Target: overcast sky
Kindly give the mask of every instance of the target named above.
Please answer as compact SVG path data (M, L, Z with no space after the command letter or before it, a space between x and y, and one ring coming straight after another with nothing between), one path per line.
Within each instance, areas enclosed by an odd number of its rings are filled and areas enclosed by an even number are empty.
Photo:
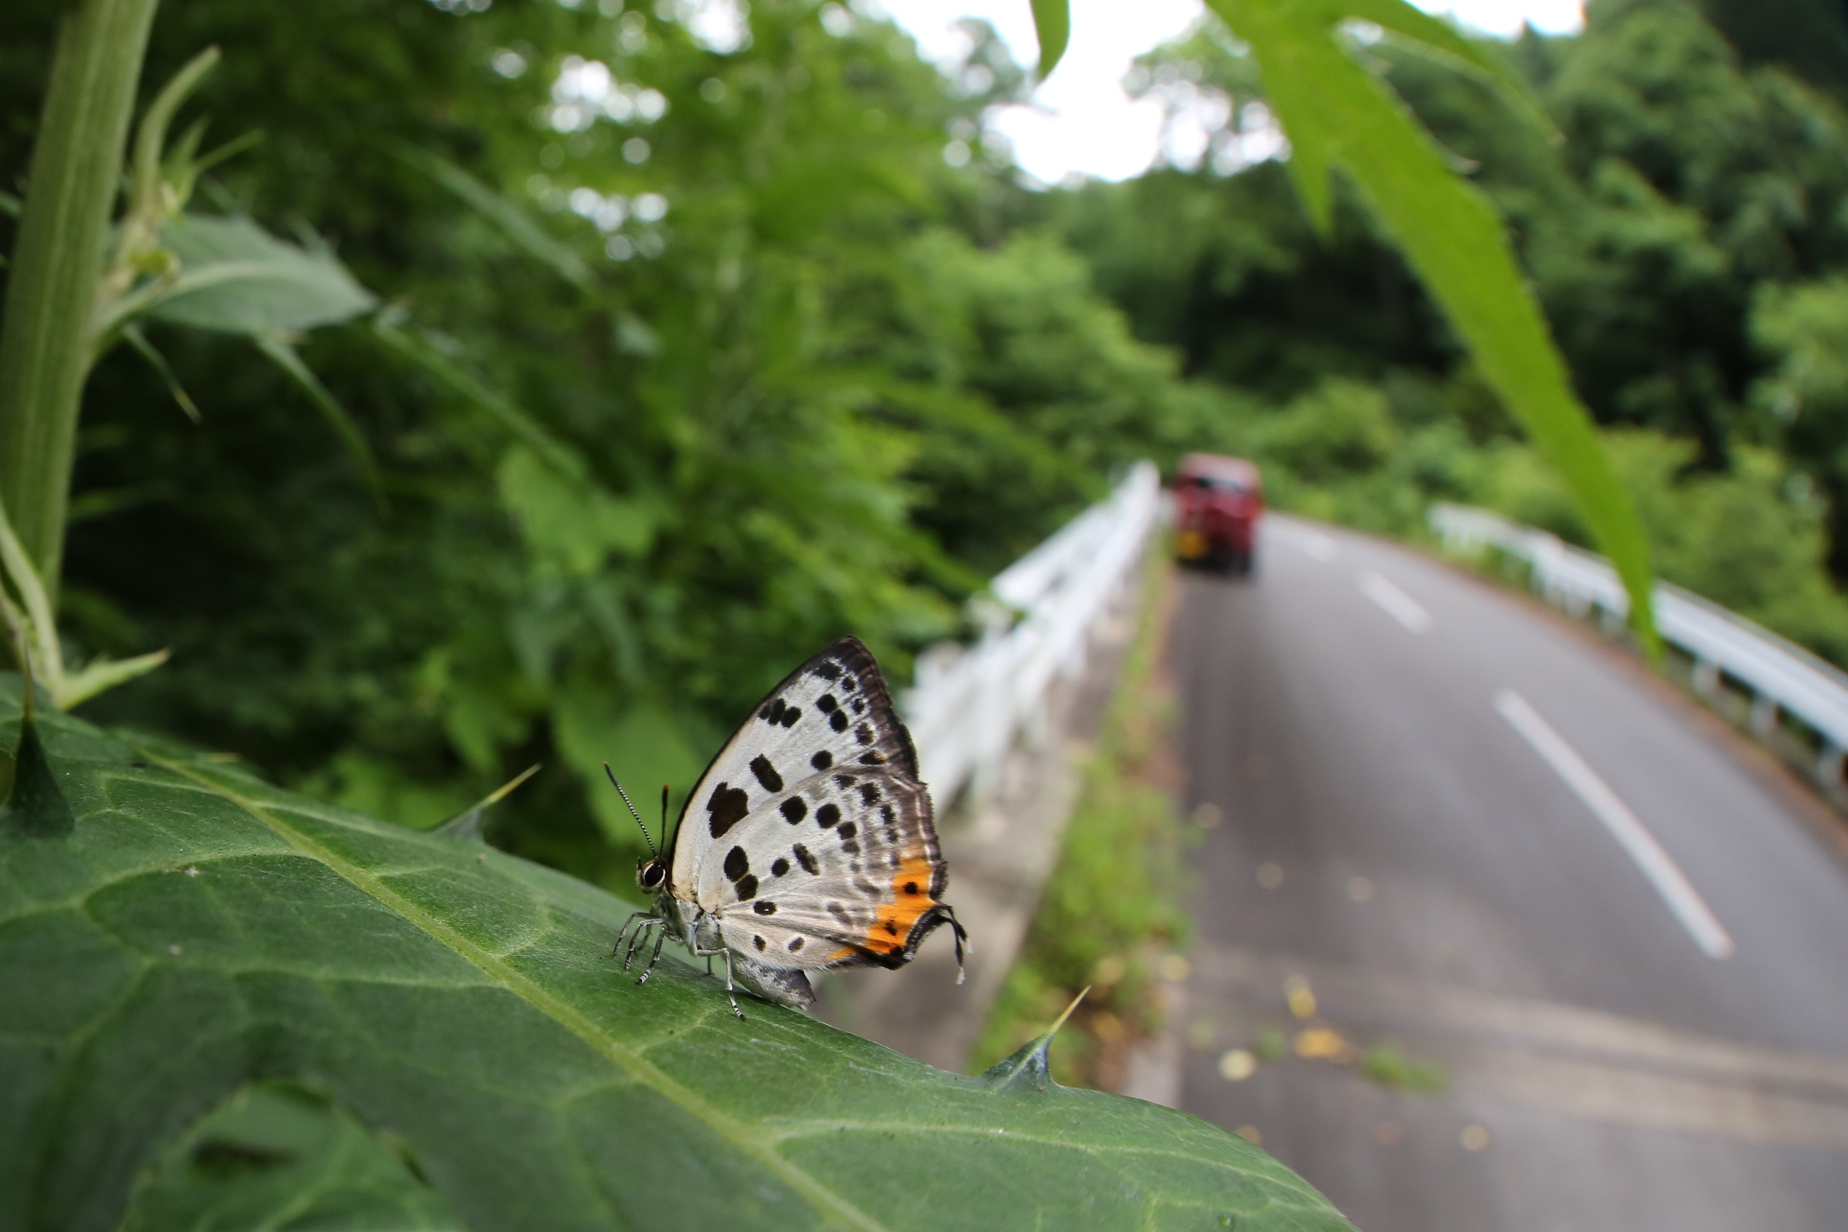
M1180 34L1205 11L1201 0L1071 0L1073 33L1068 51L1048 82L1035 92L1034 107L1012 107L995 113L995 127L1013 143L1017 161L1030 174L1049 185L1076 174L1119 180L1145 171L1158 153L1162 114L1156 102L1132 103L1120 84L1134 57ZM928 57L952 58L965 48L951 23L964 16L984 17L994 25L1019 62L1032 65L1038 56L1028 0L880 0L880 5L913 34ZM1505 36L1517 34L1524 19L1546 33L1577 31L1583 20L1580 0L1412 0L1427 11L1452 14L1466 26Z

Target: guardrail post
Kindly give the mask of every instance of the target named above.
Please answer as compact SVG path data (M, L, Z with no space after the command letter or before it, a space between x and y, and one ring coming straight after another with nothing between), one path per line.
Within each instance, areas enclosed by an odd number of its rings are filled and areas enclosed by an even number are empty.
M1779 706L1776 699L1767 694L1759 693L1754 696L1748 722L1752 731L1761 738L1767 736L1777 727Z
M1057 737L1052 692L1084 672L1092 638L1128 595L1133 608L1138 564L1159 514L1159 473L1151 462L1137 463L1108 500L1091 507L992 581L993 600L971 609L983 635L969 648L927 650L921 657L917 684L900 702L914 736L924 777L943 808L963 790L972 806L1005 790L1010 751L1018 740L1039 749Z
M1825 741L1822 746L1815 767L1815 776L1820 783L1826 787L1837 787L1842 784L1844 772L1844 749Z
M1732 681L1752 696L1747 726L1758 738L1768 738L1787 714L1817 736L1820 746L1812 771L1826 788L1848 785L1848 673L1731 611L1664 582L1655 587L1657 622L1664 641L1692 659L1689 684L1695 694L1711 697ZM1448 545L1478 541L1494 544L1507 560L1527 562L1529 586L1550 602L1581 614L1589 604L1606 623L1627 613L1626 593L1608 561L1566 544L1549 533L1520 526L1488 510L1438 503L1429 511L1430 524ZM1792 756L1795 745L1780 741L1779 755Z

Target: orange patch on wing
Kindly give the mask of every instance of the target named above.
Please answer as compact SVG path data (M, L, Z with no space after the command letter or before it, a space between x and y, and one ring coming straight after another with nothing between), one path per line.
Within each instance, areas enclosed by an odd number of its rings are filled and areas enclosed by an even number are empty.
M903 949L917 920L934 905L930 890L933 869L929 861L921 856L904 859L892 878L892 900L882 907L863 945L876 953L889 954Z

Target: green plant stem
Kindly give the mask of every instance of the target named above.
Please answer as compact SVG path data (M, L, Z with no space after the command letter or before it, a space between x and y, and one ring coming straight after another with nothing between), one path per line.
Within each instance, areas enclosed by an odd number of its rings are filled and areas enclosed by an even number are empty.
M105 236L118 186L140 71L157 0L79 0L60 23L47 95L32 160L0 340L0 494L20 540L55 604L81 393L91 360L91 319L105 260Z

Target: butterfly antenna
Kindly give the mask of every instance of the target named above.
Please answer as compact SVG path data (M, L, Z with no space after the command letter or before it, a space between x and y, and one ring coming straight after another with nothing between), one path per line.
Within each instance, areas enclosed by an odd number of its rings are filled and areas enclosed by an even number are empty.
M670 794L670 784L663 784L661 794L661 817L660 826L665 840L667 826Z
M658 852L644 822L607 761L603 763L607 775L640 827L653 858L659 859Z

